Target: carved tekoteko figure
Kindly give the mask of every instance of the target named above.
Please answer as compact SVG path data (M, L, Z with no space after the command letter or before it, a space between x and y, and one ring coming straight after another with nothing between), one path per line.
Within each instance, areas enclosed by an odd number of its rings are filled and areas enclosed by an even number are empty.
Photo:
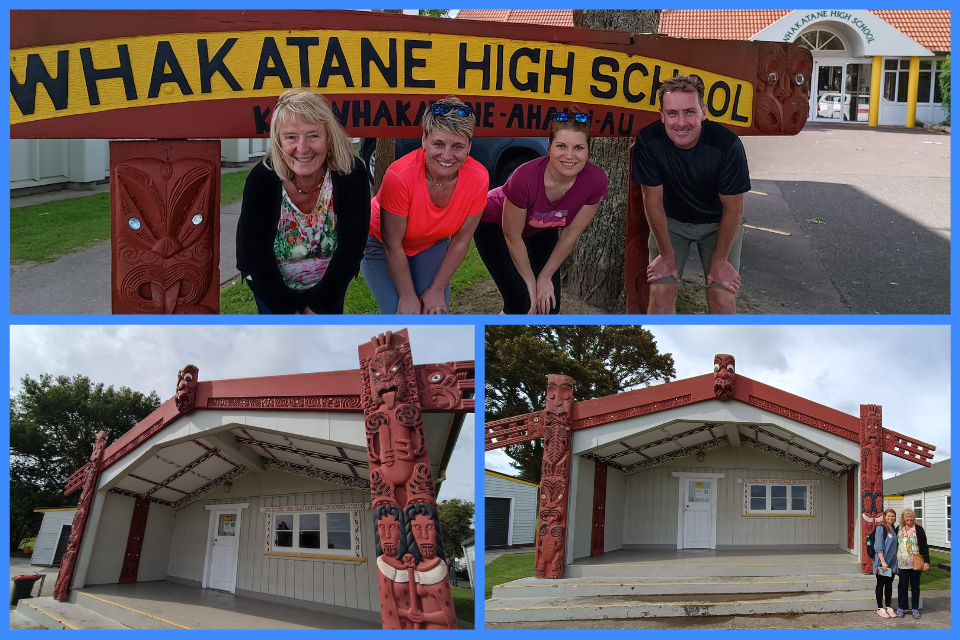
M415 372L407 331L379 335L360 347L361 374L363 382L362 403L364 408L373 508L377 528L375 533L383 629L453 629L457 628L432 479Z
M734 395L735 371L735 360L733 356L725 354L716 354L714 364L714 388L715 396L719 399L731 399Z
M101 431L97 435L93 450L89 459L84 468L84 479L81 493L68 542L67 549L62 558L60 569L55 587L54 598L62 602L67 599L77 559L77 555L82 537L84 526L89 512L99 473L99 468L106 445L107 431Z
M217 313L219 308L218 267L219 253L219 168L216 161L208 160L211 141L159 141L155 142L111 142L111 205L114 248L112 287L112 307L114 313L165 314L180 313ZM219 141L213 141L215 159L219 160Z
M187 365L178 372L178 378L175 399L176 406L179 412L184 413L191 410L195 407L196 399L196 392L198 381L198 368L193 365Z
M541 472L540 523L537 533L535 575L539 578L563 578L568 494L570 443L570 412L573 400L573 380L570 376L548 375L546 406L544 413L542 468Z
M873 561L866 553L866 538L876 528L883 511L882 458L883 429L882 424L882 408L878 405L861 405L860 448L861 452L860 471L861 478L860 487L861 517L861 557L863 573L872 573Z

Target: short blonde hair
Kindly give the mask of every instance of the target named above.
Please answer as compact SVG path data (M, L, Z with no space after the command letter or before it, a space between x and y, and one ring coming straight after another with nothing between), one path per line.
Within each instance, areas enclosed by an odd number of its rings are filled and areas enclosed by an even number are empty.
M905 526L904 516L908 513L914 516L914 524L916 527L916 518L915 513L913 509L907 508L902 511L900 517L900 526Z
M421 123L424 136L429 136L435 131L441 131L457 135L466 135L470 142L473 138L475 127L475 114L461 116L454 108L442 115L435 114L432 109L434 105L469 106L454 95L449 95L428 107L422 118Z
M327 155L325 161L328 168L342 174L348 174L353 170L354 159L349 138L324 97L308 88L295 88L286 91L280 96L274 109L270 127L271 144L264 163L275 171L282 180L289 180L294 175L286 162L281 143L281 131L294 117L298 117L305 122L323 126L326 133Z

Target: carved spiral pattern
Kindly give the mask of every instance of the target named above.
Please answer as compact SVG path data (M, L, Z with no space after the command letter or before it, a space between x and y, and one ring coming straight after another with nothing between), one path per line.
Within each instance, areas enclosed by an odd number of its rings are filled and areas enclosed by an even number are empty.
M373 434L378 432L380 428L389 423L390 419L388 415L382 412L376 412L367 417L366 422L366 427L368 434Z
M398 408L395 413L396 419L401 425L412 428L422 424L421 409L415 405L407 404Z

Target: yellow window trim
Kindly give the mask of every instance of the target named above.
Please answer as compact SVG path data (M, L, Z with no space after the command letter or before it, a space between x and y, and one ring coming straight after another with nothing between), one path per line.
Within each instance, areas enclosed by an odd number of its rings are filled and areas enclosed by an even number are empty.
M263 555L268 556L288 557L310 559L320 559L337 560L357 562L365 562L365 558L355 558L343 556L333 556L321 555L303 554L268 552L263 552Z

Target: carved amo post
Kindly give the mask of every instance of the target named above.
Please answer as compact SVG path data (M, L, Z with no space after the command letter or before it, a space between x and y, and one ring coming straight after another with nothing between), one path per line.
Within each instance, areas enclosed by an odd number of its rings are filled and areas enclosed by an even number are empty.
M164 140L160 141L115 141L110 143L112 264L111 269L112 313L151 314L214 314L219 312L219 213L220 191L220 142L216 140Z
M359 347L372 504L376 526L375 534L382 623L384 629L453 629L457 627L425 436L416 376L407 330L378 335Z
M68 542L67 549L62 558L61 565L54 591L54 598L59 601L65 601L68 596L85 523L87 518L99 475L99 468L105 447L107 435L107 431L101 431L97 435L92 454L84 468L82 491L77 508ZM68 481L67 495L71 492L70 486Z
M875 529L882 515L883 509L882 465L883 442L882 409L880 405L860 405L861 420L860 433L861 467L860 497L861 527L861 540L860 544L862 573L871 573L873 562L866 552L866 538Z
M605 538L604 526L605 520L605 511L607 475L608 468L606 462L595 461L592 528L591 545L591 557L604 554Z
M564 570L569 479L571 432L570 423L573 398L573 377L558 375L548 375L546 406L544 417L540 504L540 522L538 526L535 561L535 577L540 578L562 579Z

